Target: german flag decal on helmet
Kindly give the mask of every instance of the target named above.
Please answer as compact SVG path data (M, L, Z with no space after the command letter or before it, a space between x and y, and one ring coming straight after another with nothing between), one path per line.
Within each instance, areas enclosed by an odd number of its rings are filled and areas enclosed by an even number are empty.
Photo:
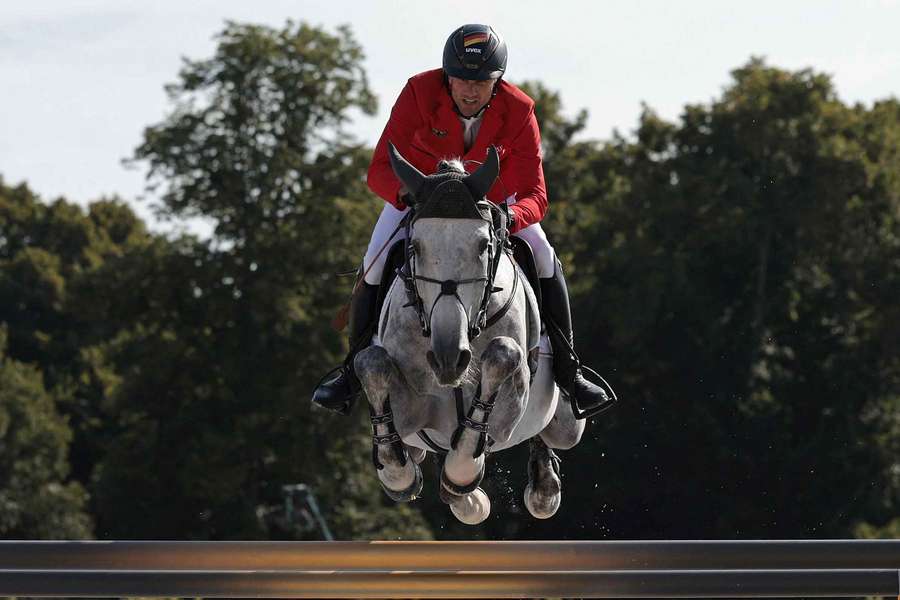
M490 37L490 32L474 32L464 36L464 48L474 44L483 43L488 41Z

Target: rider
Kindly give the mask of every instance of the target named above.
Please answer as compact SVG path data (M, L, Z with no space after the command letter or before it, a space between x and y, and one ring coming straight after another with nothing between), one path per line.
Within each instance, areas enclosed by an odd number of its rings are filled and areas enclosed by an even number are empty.
M408 193L393 173L387 153L387 143L392 142L401 155L425 174L433 173L442 158L459 157L474 169L483 161L491 144L498 148L502 174L487 195L489 200L510 205L509 233L526 240L533 252L540 281L544 316L556 324L547 328L554 351L554 372L556 383L583 406L591 406L607 399L604 390L583 377L579 361L572 348L573 338L568 292L559 261L540 224L548 207L541 160L541 139L532 99L517 87L503 79L507 63L507 45L501 36L489 26L473 24L456 28L445 43L442 69L430 70L411 77L395 103L388 122L377 145L368 172L368 187L387 201L376 224L363 263L364 277L353 294L350 309L350 354L334 375L325 378L314 391L313 402L347 415L361 388L351 366L355 354L370 343L376 319L375 308L390 238L402 234L397 227L409 209L403 197Z

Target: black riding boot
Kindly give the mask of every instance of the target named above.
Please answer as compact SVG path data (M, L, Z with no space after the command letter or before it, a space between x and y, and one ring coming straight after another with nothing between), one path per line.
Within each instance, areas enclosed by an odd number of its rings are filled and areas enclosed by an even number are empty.
M362 281L351 299L349 318L349 334L350 350L342 365L330 373L322 380L314 391L312 401L321 406L335 411L343 415L349 414L361 390L360 384L353 369L353 361L357 353L369 345L374 331L375 311L379 289L379 285L371 285Z
M553 277L540 279L543 315L554 353L553 359L555 380L560 387L565 390L578 407L583 410L609 401L607 393L599 386L586 379L582 374L580 362L574 350L574 341L568 291L559 261L557 260Z

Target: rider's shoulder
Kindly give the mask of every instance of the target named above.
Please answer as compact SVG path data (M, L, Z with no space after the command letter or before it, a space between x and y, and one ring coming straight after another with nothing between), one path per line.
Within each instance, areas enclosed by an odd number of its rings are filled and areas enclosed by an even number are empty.
M408 79L408 84L419 91L431 91L436 93L441 90L444 86L443 70L439 68L422 72L414 75Z
M508 108L512 110L520 110L528 112L532 110L534 106L534 100L523 91L515 85L505 80L501 79L498 85L497 93L497 97L501 97L505 102Z

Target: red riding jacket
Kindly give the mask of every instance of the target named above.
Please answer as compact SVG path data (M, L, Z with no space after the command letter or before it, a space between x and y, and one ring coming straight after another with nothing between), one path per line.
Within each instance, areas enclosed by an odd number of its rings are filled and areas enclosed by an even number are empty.
M410 78L394 105L388 122L377 145L369 168L367 181L371 190L400 209L404 208L397 198L401 185L391 169L387 152L387 141L392 142L403 157L427 175L435 172L438 161L447 158L461 158L470 172L484 162L489 144L497 147L500 159L500 176L486 196L495 203L501 203L512 194L516 194L516 204L511 207L515 215L514 232L542 220L548 205L541 161L540 136L532 99L515 86L503 80L498 83L495 94L483 115L476 139L468 152L464 150L463 127L454 108L453 101L445 85L442 68L421 73Z

